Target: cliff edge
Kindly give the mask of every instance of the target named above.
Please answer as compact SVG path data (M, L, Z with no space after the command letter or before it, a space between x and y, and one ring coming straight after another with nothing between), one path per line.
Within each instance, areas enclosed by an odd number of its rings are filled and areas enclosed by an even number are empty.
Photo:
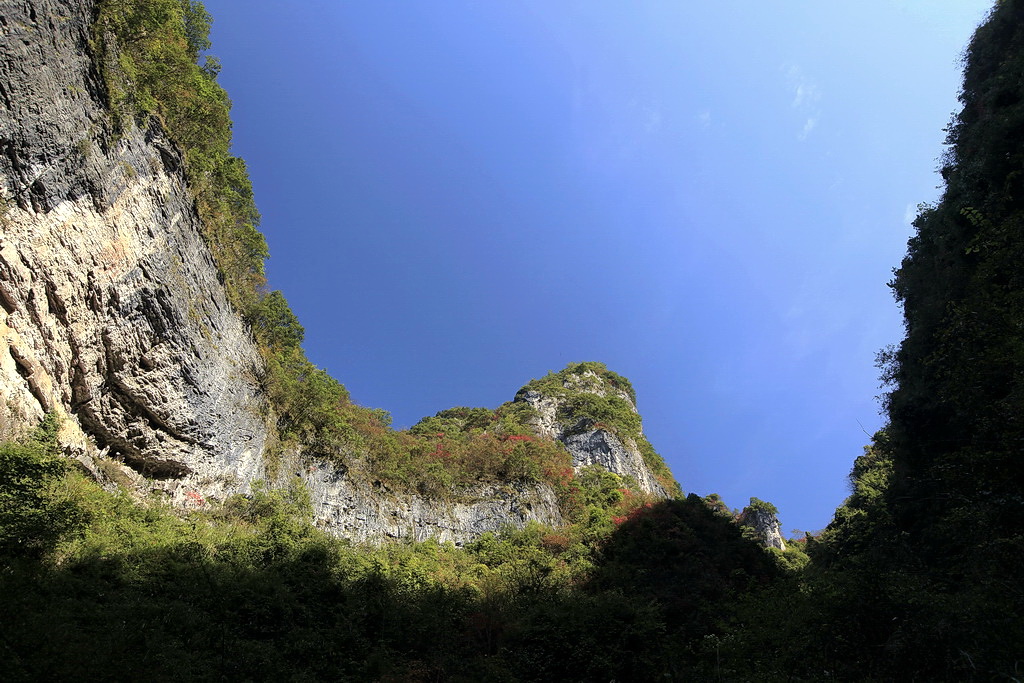
M596 362L572 363L565 369L529 383L518 392L515 400L529 405L533 412L531 423L539 435L560 441L571 455L573 467L577 471L587 466L596 465L634 481L638 490L665 498L681 492L664 461L654 450L643 434L641 420L636 404L636 394L628 380Z
M96 29L101 6L90 0L25 0L0 6L0 345L0 438L16 437L51 411L65 419L61 437L65 452L105 485L124 487L143 498L156 494L178 507L203 507L236 494L248 495L258 479L280 487L300 478L311 493L315 523L336 535L362 541L401 538L467 541L485 532L535 521L558 526L562 520L553 465L533 464L531 472L508 466L522 451L557 460L567 450L576 469L595 464L635 481L638 489L664 497L679 488L642 434L631 386L599 364L584 363L526 385L511 405L528 419L467 436L462 450L482 443L498 460L479 477L438 488L389 478L374 459L391 447L390 456L409 459L447 455L429 436L394 432L365 409L354 408L340 384L337 423L350 432L315 448L281 427L300 402L284 408L275 403L268 340L258 337L238 309L239 291L203 217L208 200L196 187L210 182L194 170L193 150L171 134L159 105L124 113L111 102L141 98L127 79L114 91L106 69L129 71L117 58L118 38ZM125 3L118 18L129 24L138 3ZM262 270L249 268L258 284L250 296L259 301ZM234 172L245 165L225 157Z

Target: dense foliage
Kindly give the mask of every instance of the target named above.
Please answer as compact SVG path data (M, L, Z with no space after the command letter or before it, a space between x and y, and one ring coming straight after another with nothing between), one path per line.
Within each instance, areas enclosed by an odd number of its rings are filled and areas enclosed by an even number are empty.
M961 100L964 108L950 125L942 173L947 185L940 203L922 210L915 224L917 232L891 286L904 306L907 337L891 357L887 370L894 387L888 398L889 434L895 454L894 502L899 525L919 536L923 544L952 536L967 552L974 553L971 536L979 522L1000 538L1021 538L1017 512L1024 503L1024 471L1019 448L1024 438L1024 292L1024 143L1024 6L1021 2L1002 2L977 33L968 50Z
M575 522L558 530L537 525L484 536L463 548L433 542L361 547L330 537L312 526L308 495L298 482L287 490L262 489L214 508L206 504L183 517L157 502L138 504L126 494L106 492L79 472L60 466L51 436L41 432L26 443L0 445L0 456L18 476L0 478L0 537L8 541L0 551L0 673L2 680L269 680L580 680L673 680L702 665L704 637L719 633L737 592L768 582L777 572L768 554L742 537L736 526L695 498L660 503L632 494L615 474L593 467L577 480Z
M328 537L310 526L308 501L301 487L262 491L184 516L101 489L56 456L52 419L23 443L0 445L0 676L8 681L51 678L425 680L1020 680L1024 662L1024 526L1021 521L1024 474L1019 445L1024 437L1024 280L1024 0L1000 0L966 51L962 109L950 125L941 202L921 208L907 254L891 285L904 310L907 338L881 356L889 422L853 465L851 495L822 535L789 540L787 552L766 552L748 540L718 496L657 501L638 495L619 476L595 467L570 477L564 450L530 435L530 406L519 400L494 410L458 407L425 419L404 433L390 429L388 414L355 406L342 386L310 364L301 351L302 329L280 294L264 291L261 260L266 256L243 163L229 155L228 100L215 81L218 64L206 57L209 15L193 0L101 0L92 45L119 125L163 125L184 150L189 178L231 296L264 347L280 437L400 486L440 497L474 480L546 478L557 486L570 524L485 535L464 548L432 543L359 547ZM584 430L599 424L623 439L635 439L655 472L671 477L642 435L631 385L599 364L583 362L524 386L562 400L558 419ZM752 507L773 514L772 505L752 498Z
M851 477L853 492L821 537L808 542L812 563L798 586L778 592L775 600L750 601L751 612L772 627L758 630L748 624L734 633L734 643L749 651L779 653L758 661L754 670L809 674L816 668L840 679L935 680L1019 680L1024 666L1024 528L1020 512L1024 504L1024 465L1020 446L1024 438L1024 120L1024 1L1001 0L976 32L966 52L961 111L949 126L942 172L946 185L939 203L921 207L907 254L890 285L903 307L906 335L901 344L880 354L883 378L891 387L884 404L890 422L856 462Z
M1024 529L1019 512L1024 504L1024 466L1020 446L1024 438L1024 162L1024 2L1002 0L977 31L965 55L962 109L949 126L942 175L947 185L938 204L921 208L906 256L891 285L903 306L907 337L884 358L886 377L893 385L885 403L890 420L883 439L873 447L874 462L855 474L860 490L872 489L883 476L892 482L881 496L860 495L855 508L877 528L877 543L891 549L877 568L888 575L920 569L920 574L904 582L921 593L898 596L904 603L928 604L937 622L914 625L916 632L899 635L915 650L918 665L1017 676L1024 657L1024 580L1019 567L1024 554ZM852 521L835 527L851 543L861 522ZM961 625L939 627L942 618Z

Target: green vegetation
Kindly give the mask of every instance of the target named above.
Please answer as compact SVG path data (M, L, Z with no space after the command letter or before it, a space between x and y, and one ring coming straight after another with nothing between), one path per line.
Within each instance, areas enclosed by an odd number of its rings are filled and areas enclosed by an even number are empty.
M589 361L577 363L571 363L559 373L550 372L542 378L533 380L523 387L520 391L532 390L551 396L562 396L573 390L587 389L594 390L606 390L610 387L615 391L624 393L632 404L636 406L636 393L629 380L607 369L603 363Z
M181 518L158 504L142 505L103 490L63 463L54 450L52 418L25 443L0 445L0 676L9 681L51 678L425 680L1020 680L1024 657L1024 527L1021 523L1024 483L1019 444L1024 440L1024 239L1024 0L1000 0L966 54L963 109L949 128L949 150L942 164L946 188L939 204L922 207L907 254L891 285L904 310L907 334L900 346L880 354L889 422L853 466L850 496L821 536L791 539L786 552L767 552L745 539L727 506L715 495L658 502L634 492L629 481L596 467L572 476L563 450L530 434L531 407L519 400L497 409L453 408L396 433L386 413L355 406L342 386L310 364L301 351L302 329L280 294L264 291L262 263L266 255L243 163L231 156L227 98L216 83L216 60L197 62L207 43L208 14L191 0L101 0L92 43L116 125L161 125L185 153L185 168L233 302L249 321L267 360L267 380L283 447L300 445L391 485L441 498L475 481L548 480L556 485L569 524L485 535L462 549L434 542L361 548L329 537L309 525L308 497L300 486L257 492ZM580 363L524 386L561 400L559 419L574 429L603 428L637 445L666 484L674 484L663 462L641 435L632 386L599 363ZM752 498L750 506L774 512L771 505Z
M573 482L573 522L560 530L537 525L484 536L463 548L431 541L360 547L328 536L311 525L310 498L297 479L288 489L256 488L255 494L185 513L175 512L158 502L138 504L122 493L109 493L77 471L61 466L51 437L41 433L25 443L0 445L2 457L20 459L19 476L0 478L0 537L6 540L0 551L0 677L10 681L118 678L137 680L420 680L654 680L699 666L702 655L697 647L731 612L723 601L776 575L768 555L742 538L737 528L695 499L660 502L630 493L619 476L591 467Z
M896 524L926 544L941 538L955 538L967 554L978 556L976 525L982 524L998 538L1021 540L1018 514L1024 482L1019 449L1024 433L1019 417L1024 409L1024 339L1020 332L1024 323L1024 240L1020 239L1024 213L1024 148L1020 143L1024 125L1024 29L1021 24L1021 2L1000 2L988 22L979 28L967 52L960 111L948 129L948 148L941 171L947 186L938 205L923 208L914 224L917 231L891 285L904 310L907 334L900 346L881 360L892 387L886 405L890 419L887 436L893 459L892 508ZM955 563L965 557L946 557Z
M805 549L806 539L790 539L786 544L786 549L782 550L772 547L767 550L772 554L777 565L782 571L797 575L808 566L811 560Z
M51 415L38 427L24 443L8 443L0 445L0 563L7 558L39 558L64 536L80 527L83 519L78 508L63 495L55 483L68 470L67 462L56 453L57 419Z
M851 475L852 493L821 537L806 541L811 562L796 580L749 602L744 624L734 631L725 655L731 663L742 653L758 653L731 674L811 678L815 669L839 680L1020 680L1024 653L1024 529L1019 512L1024 501L1024 468L1020 448L1024 433L1024 269L1024 1L1001 0L975 34L966 53L961 111L950 124L942 170L946 188L938 204L921 207L905 258L890 284L904 311L906 339L878 356L883 378L891 388L884 401L889 423L856 461Z
M778 510L776 506L771 503L752 496L746 509L748 509L770 515L778 515Z

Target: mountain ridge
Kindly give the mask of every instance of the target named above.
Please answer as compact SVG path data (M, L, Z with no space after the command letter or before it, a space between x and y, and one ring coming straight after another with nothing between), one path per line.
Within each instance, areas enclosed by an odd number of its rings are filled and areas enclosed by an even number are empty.
M141 497L155 494L185 510L251 492L257 480L284 487L296 476L310 488L315 522L332 533L360 541L400 537L466 541L506 525L561 524L565 468L598 463L629 478L642 491L665 497L675 480L640 432L637 414L627 433L599 423L603 394L629 383L595 363L577 364L591 383L546 401L562 421L589 425L548 434L531 423L536 408L527 401L506 403L483 428L450 434L444 445L431 433L393 432L387 414L354 405L343 387L304 359L300 346L303 331L281 295L262 285L261 238L251 238L257 219L242 162L227 153L230 130L196 131L179 111L188 105L213 114L213 129L229 106L211 65L197 66L210 18L198 3L156 0L141 3L35 0L7 13L8 28L0 73L10 115L4 118L6 150L0 161L6 207L0 249L0 290L5 316L1 333L10 353L0 355L0 395L5 399L4 432L14 437L52 411L64 416L63 447L100 481L128 486ZM140 42L160 39L173 50L151 66ZM176 77L210 95L191 106L172 82ZM180 74L159 80L152 74L172 68ZM661 468L655 477L644 459ZM631 388L619 400L636 400Z

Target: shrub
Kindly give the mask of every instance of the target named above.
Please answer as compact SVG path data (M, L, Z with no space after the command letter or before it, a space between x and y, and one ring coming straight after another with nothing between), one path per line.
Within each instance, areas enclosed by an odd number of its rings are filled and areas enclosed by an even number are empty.
M21 443L11 442L0 444L0 558L37 557L52 549L60 540L73 532L81 529L85 522L85 512L59 489L59 485L68 469L66 461L57 453L55 435L60 422L52 414L47 416L37 429Z

